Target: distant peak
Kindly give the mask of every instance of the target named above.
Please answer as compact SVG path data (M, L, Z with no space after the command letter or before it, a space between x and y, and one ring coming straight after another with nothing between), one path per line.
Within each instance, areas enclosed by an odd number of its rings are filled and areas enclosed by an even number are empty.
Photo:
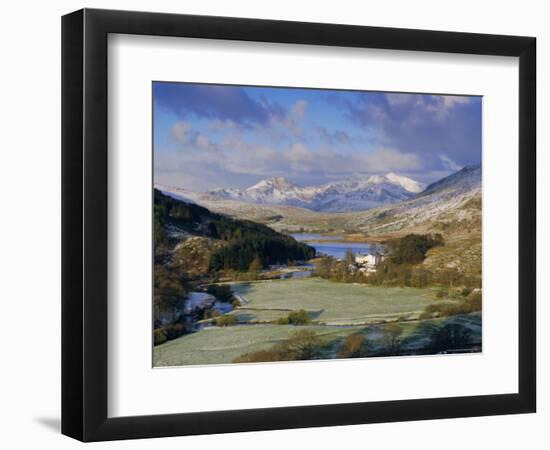
M296 186L286 179L286 178L278 176L273 176L275 177L270 177L260 181L253 186L250 187L246 190L251 190L269 187L281 189L288 189Z
M384 176L378 175L371 175L368 179L369 182L376 183L380 183L384 181L385 181Z
M409 192L418 193L422 191L424 187L423 185L412 179L401 175L396 174L393 172L389 172L385 177L393 183L394 183L399 185Z

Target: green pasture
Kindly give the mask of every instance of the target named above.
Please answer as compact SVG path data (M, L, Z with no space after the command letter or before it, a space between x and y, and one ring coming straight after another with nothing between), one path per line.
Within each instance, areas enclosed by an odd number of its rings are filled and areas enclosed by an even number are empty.
M235 312L240 322L264 322L288 315L288 310L304 309L309 313L312 321L328 325L362 325L375 322L402 319L410 320L418 317L427 305L435 301L442 302L435 299L436 289L431 289L374 287L363 285L334 282L317 278L280 280L233 284L232 287L235 292L246 299L248 303Z
M388 344L383 324L374 324L366 326L324 326L320 325L302 326L280 325L242 325L230 327L211 327L192 334L186 335L153 348L154 367L171 366L222 364L230 363L236 358L246 353L267 349L299 330L307 329L316 333L323 345L322 359L336 358L344 339L351 334L361 334L365 336L373 352L383 348ZM447 324L459 324L471 329L471 344L481 344L481 313L473 313L464 315L429 320L400 322L399 326L404 330L399 338L402 350L414 350L424 348L429 342L432 330Z
M305 329L314 331L322 340L327 342L338 341L355 332L361 331L362 327L351 327L303 326L298 327L289 325L242 325L244 326L221 327L209 327L195 333L184 336L153 348L154 366L221 364L231 363L234 359L246 353L267 349L299 330Z

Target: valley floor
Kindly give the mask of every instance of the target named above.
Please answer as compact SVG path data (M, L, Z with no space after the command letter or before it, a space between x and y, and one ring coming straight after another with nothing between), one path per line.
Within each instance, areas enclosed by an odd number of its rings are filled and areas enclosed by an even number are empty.
M481 313L475 313L429 320L418 320L421 312L428 304L447 301L436 299L436 288L382 288L333 282L316 278L272 281L233 283L232 287L239 298L246 299L246 304L228 313L237 316L238 325L226 327L206 327L197 332L189 334L155 347L153 351L154 366L174 366L230 363L244 354L268 349L300 330L312 330L322 343L322 350L317 359L329 359L336 358L344 340L352 334L359 334L366 338L373 356L377 356L389 344L383 328L385 323L396 322L401 329L399 354L420 354L429 342L431 334L435 328L448 324L459 324L471 332L469 352L479 350L481 343ZM297 309L305 309L312 320L310 324L298 326L271 323Z

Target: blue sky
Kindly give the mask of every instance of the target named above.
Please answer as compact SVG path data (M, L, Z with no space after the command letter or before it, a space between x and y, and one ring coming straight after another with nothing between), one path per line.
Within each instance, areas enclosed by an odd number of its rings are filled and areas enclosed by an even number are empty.
M269 176L283 176L300 185L316 185L349 177L394 172L427 183L437 180L467 165L481 163L481 98L464 96L390 93L288 88L253 87L159 82L153 82L153 107L155 182L200 191L221 187L243 188Z

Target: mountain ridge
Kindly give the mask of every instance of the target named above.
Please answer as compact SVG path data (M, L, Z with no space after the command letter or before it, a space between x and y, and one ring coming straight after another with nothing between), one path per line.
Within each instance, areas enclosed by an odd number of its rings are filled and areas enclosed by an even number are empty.
M418 194L419 196L423 196L431 194L439 190L451 189L452 188L456 191L458 186L460 191L467 191L477 184L481 182L481 164L474 165L468 165L457 171L445 177L426 186L425 190Z
M219 188L200 193L157 185L160 189L177 195L180 199L197 202L233 200L247 203L267 205L281 205L304 208L314 211L331 213L336 212L360 211L387 204L399 202L412 198L424 189L422 184L410 178L391 172L385 175L373 175L366 177L354 176L344 180L309 186L299 186L282 177L271 177L264 179L245 189Z

